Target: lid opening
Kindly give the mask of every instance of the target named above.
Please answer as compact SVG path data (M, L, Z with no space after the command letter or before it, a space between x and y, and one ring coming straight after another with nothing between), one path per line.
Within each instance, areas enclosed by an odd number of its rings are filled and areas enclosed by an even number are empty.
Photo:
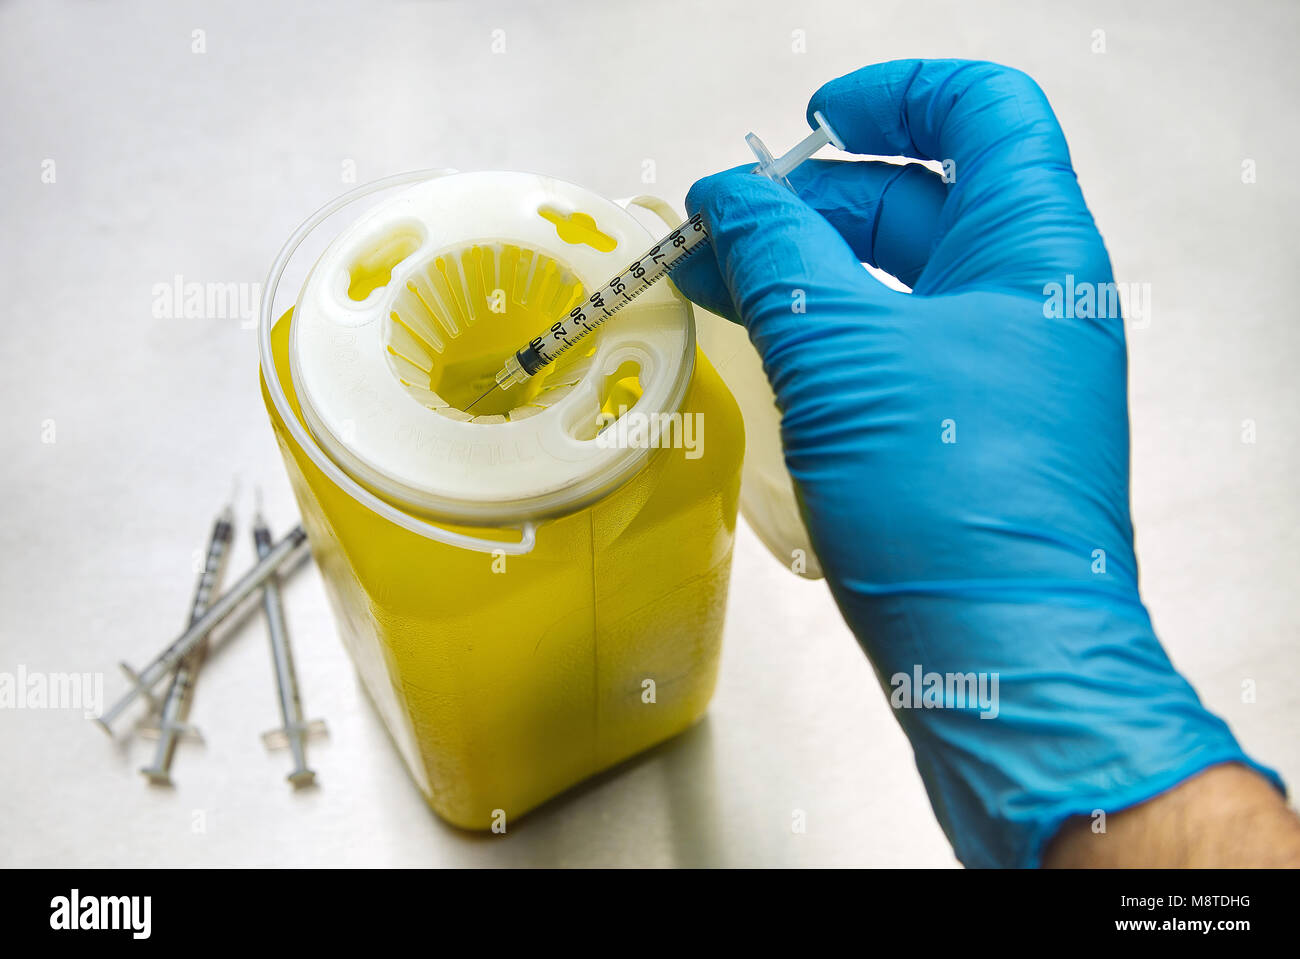
M383 332L389 367L407 392L425 407L457 420L470 418L463 411L476 400L474 422L488 425L526 418L546 408L546 393L574 381L566 375L596 348L566 356L526 383L509 391L489 390L504 356L574 307L585 295L583 284L571 268L550 255L517 243L463 243L432 255L413 268L392 304Z

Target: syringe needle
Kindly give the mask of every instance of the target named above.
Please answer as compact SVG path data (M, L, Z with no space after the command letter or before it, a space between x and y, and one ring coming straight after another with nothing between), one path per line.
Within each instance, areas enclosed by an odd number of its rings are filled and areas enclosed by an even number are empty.
M463 412L467 412L493 392L497 389L497 384L494 383L488 390L466 407Z

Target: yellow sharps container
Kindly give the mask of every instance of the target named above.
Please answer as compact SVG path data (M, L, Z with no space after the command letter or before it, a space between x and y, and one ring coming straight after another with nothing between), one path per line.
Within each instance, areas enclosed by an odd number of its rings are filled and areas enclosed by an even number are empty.
M518 816L587 777L687 728L704 713L716 680L740 486L745 431L736 401L697 345L692 309L670 283L660 283L534 380L463 410L486 389L503 359L650 245L656 237L627 208L572 184L528 173L423 173L384 180L343 197L303 225L282 253L265 290L261 333L263 392L291 482L345 645L416 783L436 812L455 825L478 829ZM314 258L292 308L275 320L275 298L286 266L302 249Z

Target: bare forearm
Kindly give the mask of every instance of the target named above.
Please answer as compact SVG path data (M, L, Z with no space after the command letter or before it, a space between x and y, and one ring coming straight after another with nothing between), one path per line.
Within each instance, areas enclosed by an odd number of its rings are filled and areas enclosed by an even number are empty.
M1068 822L1050 845L1044 858L1044 866L1059 868L1104 867L1300 867L1300 817L1286 806L1285 800L1263 777L1242 765L1230 764L1210 768L1144 804L1107 816L1105 832L1094 831L1092 819L1081 818Z

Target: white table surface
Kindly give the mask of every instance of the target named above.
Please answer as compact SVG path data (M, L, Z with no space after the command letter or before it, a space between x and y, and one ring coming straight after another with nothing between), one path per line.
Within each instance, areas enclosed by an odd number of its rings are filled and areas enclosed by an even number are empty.
M256 385L256 337L239 318L155 319L152 286L172 281L259 284L283 238L311 211L342 190L347 160L361 181L421 166L549 172L615 197L641 191L642 160L656 161L656 192L678 205L696 177L744 161L747 129L782 148L803 134L805 100L821 82L872 61L917 55L997 59L1035 75L1053 101L1120 280L1152 284L1152 323L1130 333L1134 504L1145 595L1172 658L1254 754L1299 782L1300 529L1294 226L1299 219L1295 106L1300 7L1288 2L1121 3L681 2L617 3L10 3L0 6L0 268L4 299L0 485L0 671L104 672L108 699L124 691L114 663L145 660L181 626L192 585L192 557L237 472L246 492L258 483L280 529L296 514ZM414 790L339 645L315 568L303 569L286 590L307 710L328 720L332 737L311 751L322 788L296 795L285 785L286 756L264 753L257 735L277 721L266 640L256 619L233 631L203 674L193 714L209 741L178 756L176 791L150 789L135 771L150 755L146 742L116 748L76 710L0 710L0 864L697 865L954 865L898 727L823 584L796 580L743 528L737 543L721 680L707 720L692 732L516 822L506 837L472 837L440 824ZM575 150L573 136L628 108L651 80L661 85L598 150ZM233 566L247 565L252 550L242 526ZM1258 183L1241 183L1243 159L1256 160ZM807 833L791 832L792 809L806 810ZM1257 443L1240 442L1244 419L1256 421ZM205 30L206 53L192 53L193 30ZM1105 30L1106 53L1091 52L1095 29ZM1256 702L1242 702L1242 681L1256 682ZM794 30L805 31L807 53L792 52ZM54 160L55 183L42 183L43 161ZM504 30L505 53L491 52L495 29Z

